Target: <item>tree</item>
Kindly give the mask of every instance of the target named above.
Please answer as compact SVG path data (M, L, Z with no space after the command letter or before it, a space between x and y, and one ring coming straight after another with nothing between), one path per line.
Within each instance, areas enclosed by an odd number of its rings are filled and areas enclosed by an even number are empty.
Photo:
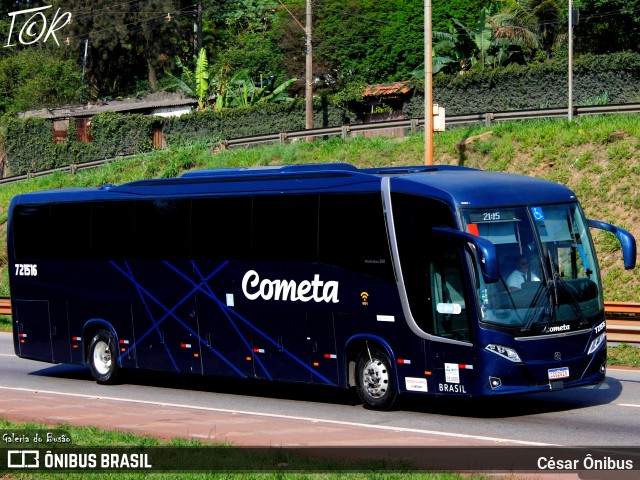
M432 2L432 26L434 31L440 31L444 32L448 30L454 19L465 25L469 25L476 21L478 16L478 12L482 11L484 8L488 8L493 4L492 0L449 0L445 2Z
M406 79L414 68L423 62L423 8L420 2L401 0L326 0L314 4L313 19L314 77L328 85L334 85L338 82L359 81L374 83ZM280 8L275 26L283 55L287 74L291 76L304 77L305 66L305 32L303 27L305 16L305 0L287 1L287 9Z
M0 59L0 113L9 113L14 114L28 110L54 106L64 103L77 103L82 88L81 81L81 69L74 61L63 59L61 53L54 50L50 50L34 48L27 48L11 52Z
M580 11L580 20L574 31L574 47L576 52L583 53L608 53L622 51L637 51L640 44L640 0L581 0L576 2L576 6Z
M522 42L527 45L542 49L545 53L547 58L551 58L553 52L561 43L566 42L567 24L567 14L568 4L567 0L500 0L500 10L498 14L492 17L491 21L501 28L498 37Z
M91 82L97 95L101 96L119 93L133 88L139 80L145 78L153 89L158 85L157 71L176 55L184 27L185 12L181 11L177 0L146 0L116 3L106 0L94 0L89 6L84 0L56 0L60 7L72 13L73 21L70 27L69 48L75 50L77 58L81 58L84 47L84 41L88 39L89 60L87 65Z
M205 17L210 24L210 29L216 33L208 44L211 54L211 64L217 69L221 69L228 65L232 72L246 70L252 78L257 78L262 74L273 75L279 78L283 78L283 74L281 53L272 35L272 28L279 5L278 0L218 0L207 2Z
M423 40L423 3L414 1L368 0L327 0L321 7L317 9L314 52L329 66L329 70L339 79L360 79L370 83L386 82L407 79L414 68L422 62L424 57Z

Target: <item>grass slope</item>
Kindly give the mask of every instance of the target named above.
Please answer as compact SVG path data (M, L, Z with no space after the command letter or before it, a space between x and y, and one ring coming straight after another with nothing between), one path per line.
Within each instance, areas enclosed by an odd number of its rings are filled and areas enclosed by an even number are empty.
M639 213L640 191L635 187L640 171L640 115L613 115L609 116L578 117L571 124L564 120L545 120L502 123L487 127L458 128L434 135L434 156L436 164L453 164L534 176L565 184L576 192L589 218L600 219L626 228L640 239ZM75 175L60 173L0 186L0 296L8 295L6 255L6 212L11 197L21 192L63 187L96 186L108 183L118 184L143 178L176 176L189 169L304 163L346 162L361 167L423 164L424 160L423 135L413 135L404 139L380 137L372 139L357 137L345 141L337 138L322 142L299 142L292 144L220 151L205 144L197 144L187 148L170 149L131 159L117 160L102 168L80 172ZM618 243L611 234L594 231L598 257L602 267L605 286L605 300L640 301L640 268L630 272L623 269ZM482 135L462 149L456 147L463 139Z

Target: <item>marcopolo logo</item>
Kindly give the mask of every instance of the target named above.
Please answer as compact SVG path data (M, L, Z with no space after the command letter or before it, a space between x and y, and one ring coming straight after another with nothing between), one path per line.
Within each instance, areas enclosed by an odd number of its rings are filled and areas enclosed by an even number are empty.
M307 302L312 300L316 302L339 303L338 294L339 281L322 281L319 274L315 274L313 280L305 280L298 283L296 281L261 279L258 273L253 270L246 272L242 280L242 290L246 298L250 300L256 300L260 298L264 300L291 301L296 301Z

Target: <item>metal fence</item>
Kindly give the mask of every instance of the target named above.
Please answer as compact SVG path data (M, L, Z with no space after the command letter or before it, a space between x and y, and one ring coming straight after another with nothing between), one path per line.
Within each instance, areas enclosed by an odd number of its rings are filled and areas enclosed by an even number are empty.
M424 118L347 125L277 133L223 140L221 144L225 147L249 146L267 143L276 143L283 144L300 139L311 138L326 138L332 136L340 136L345 139L351 136L390 129L399 130L404 129L405 133L424 128ZM448 116L446 120L446 126L459 126L467 124L482 124L489 125L495 122L549 118L560 118L568 116L568 108L543 109L497 112L477 113L464 115ZM103 159L37 172L0 179L0 184L5 184L58 172L68 172L72 174L81 170L98 167L117 159L135 157L135 155ZM573 110L573 116L625 113L640 113L640 104L618 104L599 106L576 106Z

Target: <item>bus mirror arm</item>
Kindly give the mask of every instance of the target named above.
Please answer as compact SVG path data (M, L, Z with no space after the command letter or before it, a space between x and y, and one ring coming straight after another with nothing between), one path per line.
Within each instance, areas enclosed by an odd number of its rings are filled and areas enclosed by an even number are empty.
M500 277L496 252L495 245L487 239L461 231L448 228L436 227L432 228L432 233L463 243L471 243L477 250L480 260L480 265L485 283L494 283L498 281Z
M624 266L627 270L634 268L636 263L636 242L634 236L626 230L608 223L596 220L588 219L587 223L589 227L595 228L607 231L614 234L620 243L622 247Z

